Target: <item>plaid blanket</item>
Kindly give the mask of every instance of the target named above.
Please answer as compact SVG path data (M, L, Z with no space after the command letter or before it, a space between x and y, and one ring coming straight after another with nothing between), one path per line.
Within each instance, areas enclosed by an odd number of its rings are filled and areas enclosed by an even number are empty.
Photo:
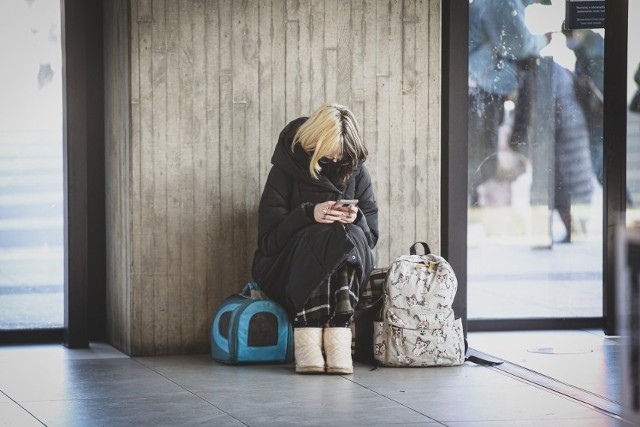
M302 310L297 313L293 323L295 327L319 327L323 326L336 327L344 327L349 326L360 295L360 285L358 275L355 266L347 263L339 269L311 293Z

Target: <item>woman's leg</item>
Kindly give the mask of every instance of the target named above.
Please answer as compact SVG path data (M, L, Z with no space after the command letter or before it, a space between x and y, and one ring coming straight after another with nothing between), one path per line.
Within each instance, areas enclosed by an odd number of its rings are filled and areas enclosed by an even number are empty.
M327 373L344 374L349 374L353 373L353 366L351 350L352 344L352 335L350 327L328 327L324 329L323 340L323 347L326 355Z
M301 311L297 313L293 321L294 333L294 353L296 368L296 373L310 374L319 373L324 373L326 369L326 365L323 351L323 327L326 321L328 315L323 313L323 305L323 300L326 300L324 288L327 286L323 284L314 290Z
M361 291L357 269L354 265L345 264L333 277L335 285L332 294L332 312L328 324L324 331L323 344L327 362L327 372L338 374L353 374L352 349L352 332L350 326Z
M322 352L323 344L323 327L294 327L294 353L296 368L296 373L303 373L308 374L325 372L325 360Z
M356 266L346 264L311 293L303 309L299 311L294 319L294 333L306 338L312 332L302 331L308 329L324 329L322 336L321 343L326 359L327 366L326 371L330 373L348 374L353 372L351 353L352 340L350 324L360 293L360 288ZM300 365L296 362L296 372L310 372L303 367L310 365L306 356L310 344L305 341L305 345L299 351L301 359ZM316 349L312 360L319 360ZM296 351L296 360L298 359L298 351ZM298 342L295 334L294 342ZM313 367L318 365L314 362Z

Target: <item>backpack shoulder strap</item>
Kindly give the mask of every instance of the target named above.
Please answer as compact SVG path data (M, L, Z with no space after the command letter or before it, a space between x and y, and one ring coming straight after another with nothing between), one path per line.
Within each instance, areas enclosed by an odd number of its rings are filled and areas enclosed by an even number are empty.
M465 362L471 362L483 366L496 366L502 364L503 362L502 360L496 359L489 356L474 349L468 347L468 343L466 338L464 339L465 347Z

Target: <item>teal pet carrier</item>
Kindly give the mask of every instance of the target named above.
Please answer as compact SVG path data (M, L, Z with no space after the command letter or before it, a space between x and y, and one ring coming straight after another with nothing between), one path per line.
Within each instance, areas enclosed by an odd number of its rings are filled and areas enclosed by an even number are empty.
M251 282L246 284L242 292L231 296L225 299L218 308L213 318L211 332L211 355L214 360L228 364L269 363L285 363L293 360L293 330L287 314L283 307L274 301L267 298L256 283Z

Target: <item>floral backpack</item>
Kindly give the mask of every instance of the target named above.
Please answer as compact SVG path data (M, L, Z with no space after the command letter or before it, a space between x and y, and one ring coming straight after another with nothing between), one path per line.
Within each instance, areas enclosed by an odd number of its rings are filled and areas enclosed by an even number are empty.
M423 242L416 242L410 249L410 255L401 256L391 264L383 287L384 299L379 321L374 323L373 346L374 357L382 366L455 366L465 363L465 342L461 318L455 318L452 306L458 285L455 273L449 263L440 256L432 254L427 244ZM423 244L425 255L416 255L416 247Z

